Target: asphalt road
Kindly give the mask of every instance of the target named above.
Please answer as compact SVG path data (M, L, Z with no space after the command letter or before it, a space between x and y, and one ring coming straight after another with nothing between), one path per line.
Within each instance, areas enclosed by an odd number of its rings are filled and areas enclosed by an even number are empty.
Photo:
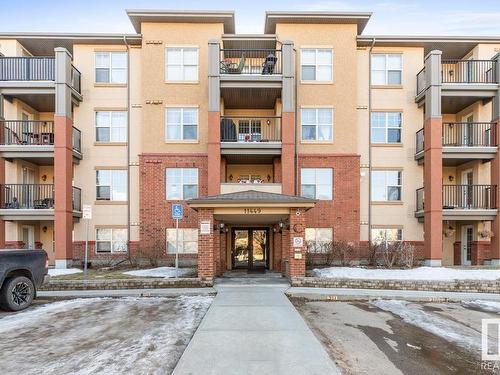
M389 300L346 302L308 302L292 298L295 305L341 369L343 374L467 374L498 373L498 363L490 369L480 360L481 336L481 318L499 318L498 313L473 304L461 303L430 303Z

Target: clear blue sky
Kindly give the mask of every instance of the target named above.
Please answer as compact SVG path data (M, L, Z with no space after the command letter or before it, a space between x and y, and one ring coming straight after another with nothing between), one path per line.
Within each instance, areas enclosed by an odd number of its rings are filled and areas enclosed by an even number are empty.
M500 36L500 0L377 0L265 0L221 0L217 1L185 0L170 1L162 0L85 0L80 1L62 0L0 0L0 32L15 31L80 32L107 32L130 33L134 31L125 13L125 9L176 9L201 10L205 9L232 10L236 11L236 33L263 33L264 12L268 10L349 11L370 11L374 13L363 34L373 34L434 35L438 34L455 35L485 35Z

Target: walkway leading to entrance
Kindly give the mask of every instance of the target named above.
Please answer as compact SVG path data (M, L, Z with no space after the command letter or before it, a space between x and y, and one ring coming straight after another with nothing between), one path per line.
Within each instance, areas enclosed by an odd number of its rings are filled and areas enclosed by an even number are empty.
M243 374L284 374L288 375L299 374L340 374L339 370L284 293L289 286L285 279L275 280L271 283L264 280L262 285L245 285L243 282L229 279L220 279L215 287L218 293L216 297L173 372L174 375Z

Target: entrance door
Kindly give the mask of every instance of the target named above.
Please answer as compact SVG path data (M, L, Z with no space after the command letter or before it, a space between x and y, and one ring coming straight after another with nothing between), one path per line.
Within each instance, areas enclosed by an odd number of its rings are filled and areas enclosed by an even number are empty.
M464 225L466 226L462 226L462 236L461 240L462 248L462 265L471 265L471 257L473 237L473 226L471 225Z
M471 170L467 170L462 172L462 203L461 207L464 208L471 208L473 204L473 171Z
M27 249L33 249L35 248L34 239L34 228L35 227L26 225L22 227L22 239L25 245L26 250Z
M268 228L234 228L232 232L232 264L233 268L254 269L263 269L267 268L268 256Z
M465 123L463 128L462 129L462 141L461 145L466 146L473 146L474 144L474 137L473 120L474 122L473 114L464 117L464 119L463 119Z
M34 174L34 170L24 167L22 169L22 186L21 197L18 197L20 204L21 208L33 208L34 190L34 181L35 177Z

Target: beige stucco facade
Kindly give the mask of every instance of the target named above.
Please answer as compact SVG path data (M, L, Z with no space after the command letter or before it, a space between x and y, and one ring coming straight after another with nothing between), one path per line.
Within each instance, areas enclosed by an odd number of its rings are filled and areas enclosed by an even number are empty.
M442 59L455 58L490 61L500 50L500 41L462 41L460 46L448 46L441 41L416 40L406 41L403 37L370 39L362 35L363 21L353 15L349 21L331 18L305 22L285 14L271 28L274 33L263 36L230 36L227 30L232 30L225 20L207 21L197 14L182 19L168 13L159 21L132 16L138 34L133 36L94 36L69 42L55 36L50 37L52 42L71 48L72 64L81 72L81 99L72 106L73 125L81 131L81 160L75 160L73 167L73 185L82 189L81 202L92 206L89 240L95 241L96 228L127 228L129 241L140 244L143 221L144 173L140 163L146 158L150 164L162 164L162 174L166 165L189 164L204 164L199 179L199 190L204 191L212 179L219 180L221 193L242 192L239 176L260 176L262 184L254 188L261 192L282 193L287 175L280 168L287 162L297 170L291 172L299 189L298 157L312 156L317 159L308 162L319 165L325 159L350 156L360 161L354 172L360 193L350 210L359 210L359 237L351 240L366 245L371 238L371 228L402 229L402 239L421 246L424 241L423 217L417 217L416 191L424 186L424 161L416 159L416 133L423 128L427 110L422 101L417 100L417 73L423 68L430 49L443 48ZM261 90L274 99L264 108L236 108L225 103L226 92L220 89L221 73L209 74L209 65L220 66L222 54L211 62L209 42L231 50L231 44L267 48L274 40L279 52L284 44L291 42L293 46L291 75L287 78L279 72L278 77L249 77L242 73L231 81L226 76L225 87L242 90ZM284 103L293 103L294 139L289 139L292 154L283 159L281 145L271 152L264 147L225 154L221 151L221 140L210 138L219 131L220 116L231 118L276 118L281 133L285 118ZM3 184L52 184L55 176L53 157L50 162L37 163L34 159L6 157ZM54 221L46 218L22 220L9 218L5 223L5 241L23 242L29 226L34 242L40 242L54 261ZM481 232L492 227L492 219L443 220L442 227L435 230L447 232L442 241L442 265L453 265L456 261L455 247L462 239L462 227L472 224L474 242L487 242ZM463 161L442 165L442 185L459 185L464 183L464 173L472 170L474 185L491 185L494 176L491 172L494 157L484 160L472 157ZM197 108L197 139L186 141L166 140L166 110L173 107ZM309 108L331 108L333 113L333 140L325 141L302 141L302 110ZM166 50L170 48L194 48L198 51L197 70L198 79L190 81L174 81L166 75ZM96 52L128 52L127 83L119 84L96 83ZM377 54L399 54L402 62L401 85L370 85L370 57ZM127 113L127 140L123 142L96 142L96 111L122 111ZM332 51L332 81L308 81L302 78L302 49L328 49ZM127 170L127 199L120 201L96 200L96 170ZM378 112L398 112L402 115L401 142L373 143L370 138L371 114ZM370 171L401 171L401 201L372 201L370 189ZM56 110L38 110L22 100L20 96L4 95L1 116L6 120L22 120L24 115L30 120L53 121ZM463 123L471 114L474 122L490 123L494 119L493 97L479 98L455 113L442 113L442 123ZM6 57L30 56L37 47L27 36L4 37L0 36L0 53ZM221 153L220 176L213 176L203 160L216 148ZM80 242L86 239L86 221L75 216L73 227L73 242ZM215 92L220 112L208 109ZM293 90L285 91L288 78L294 78ZM335 181L335 184L350 184L354 181ZM226 62L237 62L238 58L231 57ZM160 204L167 204L162 194ZM28 172L30 181L23 180ZM168 158L177 158L171 164ZM162 218L170 216L164 211Z

